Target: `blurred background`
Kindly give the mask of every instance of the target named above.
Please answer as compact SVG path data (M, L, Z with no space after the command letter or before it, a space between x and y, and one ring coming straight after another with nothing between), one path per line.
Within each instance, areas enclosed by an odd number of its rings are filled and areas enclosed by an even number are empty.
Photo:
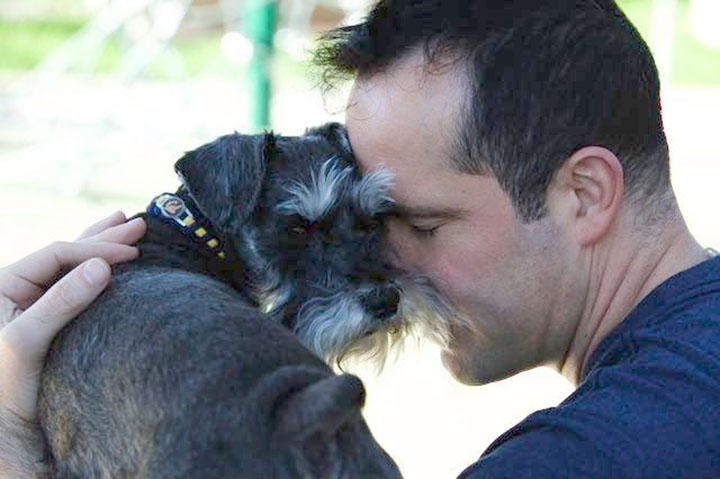
M0 206L0 222L6 231L0 238L0 267L56 239L72 239L91 223L119 208L130 214L143 210L151 197L178 186L172 165L182 153L229 131L252 132L267 126L284 134L301 134L305 127L331 120L342 121L345 90L323 97L309 68L309 52L320 31L361 20L371 1L365 0L0 0ZM379 376L368 370L358 369L369 389L365 416L378 439L398 463L408 479L453 477L477 458L493 439L534 410L556 405L573 389L563 378L543 367L492 385L472 389L454 383L440 365L437 351L428 345L412 346ZM663 77L663 104L673 163L673 182L690 227L700 242L720 250L720 187L720 143L717 139L720 98L720 0L627 0L619 2L650 44Z

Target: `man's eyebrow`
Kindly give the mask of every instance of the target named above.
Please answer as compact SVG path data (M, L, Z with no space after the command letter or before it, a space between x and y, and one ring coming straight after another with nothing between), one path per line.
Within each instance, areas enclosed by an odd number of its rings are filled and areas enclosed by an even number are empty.
M392 214L399 217L406 218L439 218L443 219L450 218L454 218L462 216L464 210L457 208L447 208L424 206L410 206L397 203L392 207Z

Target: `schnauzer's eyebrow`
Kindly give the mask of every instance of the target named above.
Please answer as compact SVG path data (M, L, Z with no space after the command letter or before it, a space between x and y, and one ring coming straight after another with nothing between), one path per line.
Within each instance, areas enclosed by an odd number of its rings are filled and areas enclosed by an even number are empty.
M427 206L410 206L396 203L392 209L392 214L402 218L412 218L421 219L425 218L442 219L449 219L461 217L463 214L463 210L458 208L443 208Z

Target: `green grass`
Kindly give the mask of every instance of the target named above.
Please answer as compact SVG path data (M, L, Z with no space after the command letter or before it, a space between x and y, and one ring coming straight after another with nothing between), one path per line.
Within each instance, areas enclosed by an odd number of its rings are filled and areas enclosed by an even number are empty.
M48 53L56 46L65 40L82 27L82 21L57 19L55 20L38 20L18 22L14 21L0 20L0 48L2 52L0 56L0 69L24 70L31 69Z
M54 48L70 38L73 34L79 31L83 25L82 20L65 20L61 19L45 20L32 20L20 22L0 19L0 69L15 70L28 70L34 67ZM214 63L222 62L223 58L220 49L220 33L211 33L200 36L176 39L173 43L185 71L189 75L195 74ZM117 37L111 37L104 43L93 73L107 74L115 70L119 64L124 51L123 43ZM162 77L166 75L163 63L167 61L169 53L164 53L150 66L149 75L155 77Z
M83 26L82 20L56 20L11 22L0 18L0 69L11 70L29 70L35 66L55 47L67 40ZM211 32L200 35L180 36L174 40L166 52L160 55L150 66L147 73L151 78L167 78L171 76L167 67L174 60L171 51L177 52L184 74L191 76L201 72L207 72L217 75L231 74L235 75L244 68L227 60L220 50L221 32ZM92 72L99 74L109 74L117 69L125 52L122 40L116 36L108 39L102 46ZM277 51L275 72L284 77L300 78L308 75L308 64L291 59L285 52Z

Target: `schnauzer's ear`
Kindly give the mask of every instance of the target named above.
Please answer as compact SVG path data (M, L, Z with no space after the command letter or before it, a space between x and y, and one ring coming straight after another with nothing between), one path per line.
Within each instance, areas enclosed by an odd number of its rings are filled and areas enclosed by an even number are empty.
M264 181L267 162L275 143L274 136L270 133L259 135L245 135L235 134L223 136L212 142L185 154L175 165L175 170L199 208L220 230L235 233L240 230L244 221L254 210Z
M320 126L307 129L305 133L306 136L318 135L324 137L333 145L338 148L343 152L347 154L352 154L352 150L345 127L341 124L336 122L330 122Z
M277 417L276 428L289 436L301 439L310 437L318 433L332 435L348 422L359 414L365 399L365 389L360 379L354 375L344 374L340 375L332 375L310 385L291 396L283 406Z

